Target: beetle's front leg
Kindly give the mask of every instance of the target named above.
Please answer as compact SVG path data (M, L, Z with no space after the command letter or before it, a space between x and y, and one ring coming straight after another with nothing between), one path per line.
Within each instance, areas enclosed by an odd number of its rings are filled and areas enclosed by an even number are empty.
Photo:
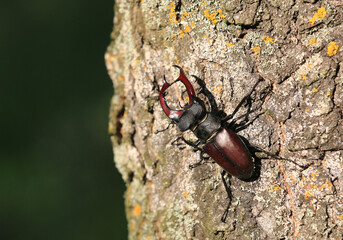
M208 89L204 81L198 77L194 75L191 76L194 77L201 88L200 93L204 94L206 98L207 98L210 103L211 107L211 112L214 113L218 113L218 107L216 103L215 99L213 95Z

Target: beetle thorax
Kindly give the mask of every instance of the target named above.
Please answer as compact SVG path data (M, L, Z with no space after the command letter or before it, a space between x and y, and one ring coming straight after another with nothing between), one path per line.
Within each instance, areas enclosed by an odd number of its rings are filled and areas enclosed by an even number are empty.
M180 130L180 131L184 132L184 131L193 129L196 126L203 120L206 115L206 110L204 105L200 99L200 101L194 100L192 104L187 107L179 118L178 120L175 120L176 124Z
M221 122L219 118L215 115L211 113L208 113L200 123L192 129L192 130L199 140L203 143L204 143L215 135L217 131L221 128Z

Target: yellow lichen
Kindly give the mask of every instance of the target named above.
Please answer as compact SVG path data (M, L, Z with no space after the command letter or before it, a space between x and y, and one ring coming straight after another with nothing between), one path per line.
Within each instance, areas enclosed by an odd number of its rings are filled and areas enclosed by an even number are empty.
M331 182L326 182L325 184L321 185L322 186L318 189L322 191L323 190L328 190L326 191L330 192L333 185Z
M313 88L313 92L318 92L318 89L317 88Z
M208 3L205 1L204 2L200 4L200 8L201 8Z
M222 12L222 8L215 10L212 12L211 12L207 9L205 9L204 14L204 15L207 19L207 20L211 21L212 24L215 25L219 22L218 21L216 17L218 15L220 16L218 16L221 20L225 19L225 15Z
M234 46L234 44L230 43L227 41L226 40L226 45L228 48Z
M217 89L214 90L215 93L219 93L219 95L222 91L222 85L219 85Z
M311 172L311 177L314 182L317 178L318 174L317 172L313 172L312 174Z
M328 48L327 54L330 56L332 56L336 55L339 47L340 46L336 45L336 42L330 42L330 44Z
M141 210L142 210L140 205L136 205L134 209L134 215L138 216L139 215L141 214Z
M186 33L191 31L191 29L187 24L184 29L185 34Z
M304 196L306 200L310 198L310 197L314 197L314 194L309 192L310 191L306 191L304 195Z
M259 55L261 53L261 49L260 46L256 46L251 49L256 53L254 54Z
M172 10L170 11L175 11L175 4L176 3L172 2L168 5L167 6L166 8Z
M177 16L176 11L175 13L175 8L176 6L174 2L171 2L168 6L167 4L167 9L169 9L170 10L169 15L169 21L174 24L178 24L180 22L176 20Z
M122 76L120 77L118 77L118 81L124 81L126 79Z
M266 45L269 41L270 44L272 44L274 43L274 39L268 36L267 37L263 36L264 41L265 39L265 43Z
M317 44L317 40L314 38L312 38L309 43L309 45Z
M325 17L327 12L326 11L325 7L321 7L321 8L317 10L317 11L312 18L307 21L307 22L312 24L312 27L318 19L319 20L320 20Z
M270 191L277 191L283 189L278 185L274 185L276 186L271 186L270 189Z
M187 192L183 192L184 197L187 198L188 198L188 193Z

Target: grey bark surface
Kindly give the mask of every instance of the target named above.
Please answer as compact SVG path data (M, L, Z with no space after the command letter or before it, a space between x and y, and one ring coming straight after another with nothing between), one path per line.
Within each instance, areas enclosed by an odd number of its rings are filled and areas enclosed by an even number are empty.
M145 0L137 1L116 0L112 41L105 55L106 65L114 87L114 95L111 103L109 129L113 146L115 163L126 184L125 203L128 222L129 239L287 239L341 239L343 228L343 125L342 117L343 103L343 1L289 0L285 1L269 0L194 1L190 0L174 1ZM235 178L231 178L232 202L226 223L219 221L228 201L220 176L220 166L210 162L190 170L188 165L199 161L200 155L187 145L182 151L171 142L181 135L175 126L160 134L153 134L156 130L165 128L169 121L161 109L158 99L158 86L162 85L164 75L169 83L177 78L178 72L172 68L173 63L182 66L194 86L199 89L191 75L195 75L204 80L216 99L219 108L230 114L260 76L264 78L252 96L252 109L258 109L249 115L249 124L240 134L252 144L281 156L292 159L301 164L313 163L306 171L291 163L272 159L256 160L257 180L245 182ZM236 116L244 115L248 106L243 106Z

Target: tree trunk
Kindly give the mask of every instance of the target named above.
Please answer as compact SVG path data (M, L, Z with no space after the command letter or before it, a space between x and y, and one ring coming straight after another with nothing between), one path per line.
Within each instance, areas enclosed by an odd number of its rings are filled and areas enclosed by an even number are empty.
M129 233L129 239L304 239L341 239L343 229L343 123L342 119L343 99L343 5L341 1L292 0L282 1L278 0L182 1L139 0L135 1L116 0L113 39L105 56L107 68L113 82L115 93L111 103L109 129L113 146L115 163L126 184L125 202ZM251 144L302 164L313 163L305 171L290 162L273 159L265 159L263 155L255 156L255 179L248 181L231 178L232 201L226 223L220 220L229 200L220 176L220 167L211 160L194 169L189 169L189 165L200 160L199 152L186 145L183 149L171 143L181 134L175 125L160 134L153 134L156 130L165 128L169 121L162 110L158 99L159 89L163 83L164 76L169 83L177 78L178 72L172 68L173 63L182 66L197 91L199 87L190 75L195 75L203 79L215 98L219 108L227 114L231 113L240 101L252 88L259 77L263 80L258 85L251 97L251 103L242 106L236 117L244 115L249 107L254 111L248 114L249 120L240 134Z

